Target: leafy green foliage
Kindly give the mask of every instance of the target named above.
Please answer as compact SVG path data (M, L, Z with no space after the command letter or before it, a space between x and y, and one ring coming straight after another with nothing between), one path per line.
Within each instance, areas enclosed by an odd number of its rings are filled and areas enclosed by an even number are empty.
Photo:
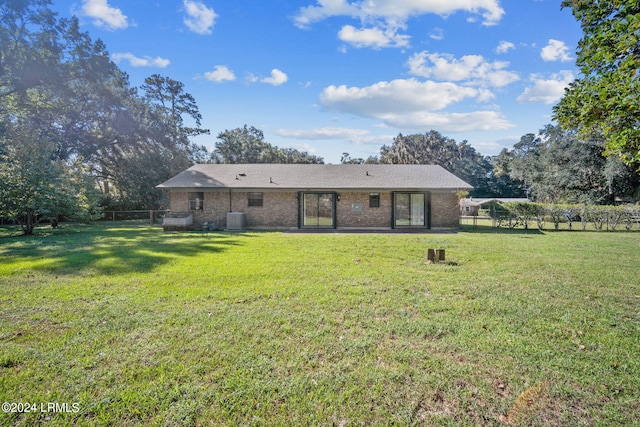
M584 35L579 44L577 63L584 75L571 84L560 102L554 109L555 118L565 127L578 129L584 138L604 136L607 154L618 157L628 164L640 164L640 156L640 74L640 6L636 0L599 1L595 0L564 0L562 6L571 8L574 16L581 23Z
M152 120L159 125L164 137L168 139L173 146L190 146L189 138L203 134L209 134L209 130L200 128L202 118L194 98L191 94L184 92L184 84L175 80L155 74L145 79L142 89L145 93L144 98L150 107ZM196 127L186 127L184 121L185 115L195 122Z
M632 205L619 206L597 205L551 204L528 202L508 202L500 204L489 211L493 219L497 221L497 225L512 228L521 226L528 230L530 222L535 220L540 230L544 229L544 224L546 220L552 221L557 231L560 223L568 223L568 229L572 229L572 223L577 220L581 223L583 232L591 223L594 230L601 231L606 227L607 230L615 231L619 225L624 224L625 230L630 231L640 224L640 207Z
M162 204L162 192L154 187L194 164L206 160L206 148L191 142L191 138L204 134L209 134L209 130L200 127L201 116L193 96L185 92L183 84L167 77L153 75L145 80L143 97L139 97L129 94L115 99L123 106L124 118L122 112L106 124L116 123L123 125L118 129L109 128L99 134L105 135L113 144L103 144L99 152L92 158L104 186L111 182L113 188L105 189L105 195L115 197L117 205L154 210ZM191 128L185 124L186 120L194 122L195 126Z
M48 0L32 0L30 1L3 1L0 5L0 99L31 88L47 84L54 84L61 77L58 59L63 48L57 43L59 32L56 23L55 14L47 8L52 3Z
M370 156L366 159L362 158L352 158L348 152L343 152L341 157L340 164L379 164L379 158L376 156Z
M265 141L263 132L255 127L244 125L244 127L231 130L226 130L218 135L218 140L215 144L215 149L211 157L214 163L296 163L319 164L324 163L322 158L311 154L294 149L288 148L281 148L272 145Z
M496 168L496 174L505 174L516 180L524 183L532 199L542 202L553 203L614 203L617 197L631 201L640 200L640 176L629 166L614 158L607 158L602 155L602 146L595 141L582 139L573 131L565 131L562 127L547 125L538 135L530 134L524 135L512 150L504 149L494 161Z
M97 206L99 198L86 181L85 176L80 170L74 170L78 165L69 166L53 157L53 150L42 144L34 144L29 141L21 141L21 145L8 147L6 154L0 156L0 216L13 220L20 224L24 234L28 235L32 234L36 225L44 220L56 219L62 216L75 221L86 221L96 218L99 213Z
M529 225L532 220L537 220L538 228L542 229L544 226L544 218L546 214L545 208L541 205L535 203L525 202L508 202L504 203L501 203L501 207L505 209L509 218L509 224L511 228L518 224L522 224L525 230L529 228Z
M446 137L433 130L425 134L398 135L391 146L383 146L380 151L379 163L406 164L434 164L442 167L470 184L474 187L471 196L478 197L514 197L522 194L517 185L504 177L494 176L492 164L490 158L481 155L465 141L459 143L452 139Z
M72 181L71 170L82 176L84 183L103 192L103 201L125 205L131 208L159 208L163 194L154 186L199 161L206 161L206 148L191 143L190 138L209 132L199 126L201 118L194 98L184 91L184 84L156 74L146 79L141 97L129 84L128 77L111 61L103 43L80 31L78 19L60 19L49 8L49 0L4 1L0 5L0 135L0 153L19 150L23 140L12 135L31 135L29 142L35 153L48 153L59 166L59 172Z

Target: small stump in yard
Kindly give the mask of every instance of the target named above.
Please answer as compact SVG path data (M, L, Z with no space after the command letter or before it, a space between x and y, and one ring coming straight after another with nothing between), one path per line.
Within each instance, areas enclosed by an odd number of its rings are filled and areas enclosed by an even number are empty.
M431 249L431 248L427 250L427 263L444 263L445 261L445 249Z

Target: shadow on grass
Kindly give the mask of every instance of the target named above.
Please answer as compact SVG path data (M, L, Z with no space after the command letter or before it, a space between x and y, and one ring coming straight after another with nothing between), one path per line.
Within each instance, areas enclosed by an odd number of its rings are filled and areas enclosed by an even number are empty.
M64 275L106 274L114 275L149 272L161 265L181 258L194 257L203 254L209 255L222 252L240 244L242 234L196 232L164 233L161 228L145 226L133 227L112 227L101 225L73 225L54 230L41 228L35 236L20 236L5 230L0 234L0 256L3 260L0 272L11 274L18 271L38 271Z

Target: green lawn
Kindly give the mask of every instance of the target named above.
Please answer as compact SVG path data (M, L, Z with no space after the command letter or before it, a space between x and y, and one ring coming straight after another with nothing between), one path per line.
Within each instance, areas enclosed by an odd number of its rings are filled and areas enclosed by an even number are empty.
M0 402L36 403L36 413L0 413L0 425L225 425L303 426L418 425L640 425L640 232L546 232L481 228L456 234L386 234L164 233L158 228L96 225L43 229L34 238L11 235L16 229L0 229ZM446 248L447 264L425 264L426 248ZM67 412L46 409L49 402L68 405Z

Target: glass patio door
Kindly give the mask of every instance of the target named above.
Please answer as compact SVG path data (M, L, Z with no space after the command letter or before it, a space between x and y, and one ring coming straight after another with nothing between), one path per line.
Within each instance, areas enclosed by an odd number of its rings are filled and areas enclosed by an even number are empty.
M407 226L422 227L426 226L426 213L425 194L423 193L395 193L395 210L394 214L395 218L395 226L398 227Z
M335 197L334 193L304 193L303 198L303 226L308 227L334 227Z

